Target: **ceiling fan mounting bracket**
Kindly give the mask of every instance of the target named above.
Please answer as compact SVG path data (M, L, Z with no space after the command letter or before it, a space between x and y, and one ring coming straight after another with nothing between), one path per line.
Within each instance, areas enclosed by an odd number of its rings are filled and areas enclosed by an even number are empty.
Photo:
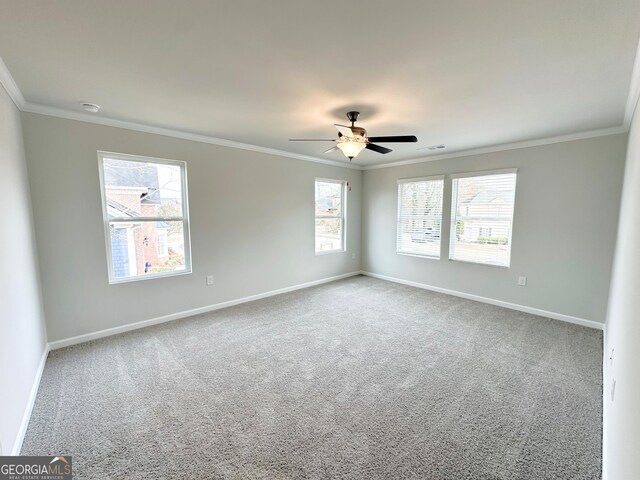
M347 113L347 116L348 120L352 122L352 126L358 119L359 113L361 112L355 111L351 111Z

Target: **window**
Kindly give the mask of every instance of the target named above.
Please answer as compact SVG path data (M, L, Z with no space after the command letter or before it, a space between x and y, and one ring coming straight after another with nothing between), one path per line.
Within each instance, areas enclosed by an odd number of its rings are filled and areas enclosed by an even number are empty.
M479 230L479 236L482 237L491 237L491 231L492 231L491 227L480 227Z
M168 248L168 235L167 228L158 228L157 233L157 248L159 257L165 257L169 255Z
M512 228L516 182L516 169L482 173L454 175L452 182L452 214L449 259L454 260L508 267L510 263Z
M315 181L315 251L317 254L334 252L341 252L345 250L344 232L345 230L345 181L319 179Z
M184 162L99 152L101 189L108 262L109 282L113 283L187 273L191 272L186 176L186 166Z
M442 210L444 176L426 178L398 180L398 215L397 238L397 253L419 255L436 258L440 258Z

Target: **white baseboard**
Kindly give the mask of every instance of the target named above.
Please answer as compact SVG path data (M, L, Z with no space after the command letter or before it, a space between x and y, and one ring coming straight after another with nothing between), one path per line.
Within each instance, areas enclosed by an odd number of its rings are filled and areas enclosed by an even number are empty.
M361 274L375 278L442 293L476 301L524 312L544 317L584 326L600 330L603 330L605 324L598 322L535 308L511 303L503 301L439 287L429 285L370 272L362 271Z
M27 430L36 398L37 394L49 351L49 345L48 342L45 346L36 374L34 378L31 390L28 398L28 402L24 412L18 433L11 452L11 455L16 456L20 454L22 446Z
M589 320L502 301L480 296L443 288L364 271L357 271L262 293L168 315L65 339L46 343L35 377L17 437L10 455L19 455L28 426L49 351L117 334L179 319L228 307L318 285L362 274L371 277L424 289L503 307L601 330L604 330L604 324ZM607 353L603 348L603 363ZM603 449L607 442L603 441ZM605 453L603 450L603 466ZM602 435L607 435L604 429Z
M179 312L121 326L115 327L51 342L49 344L49 348L53 350L77 344L150 326L209 312L220 309L277 295L318 285L362 274L360 271L356 271L348 273L309 282L262 293L215 304Z

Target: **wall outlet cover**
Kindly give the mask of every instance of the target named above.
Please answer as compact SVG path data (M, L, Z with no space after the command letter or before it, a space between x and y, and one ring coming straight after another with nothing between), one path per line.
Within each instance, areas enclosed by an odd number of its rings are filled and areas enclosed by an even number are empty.
M214 279L213 275L208 275L206 278L206 284L209 286L213 285L214 281Z
M521 286L526 286L527 282L527 277L523 276L520 276L518 279L518 285Z

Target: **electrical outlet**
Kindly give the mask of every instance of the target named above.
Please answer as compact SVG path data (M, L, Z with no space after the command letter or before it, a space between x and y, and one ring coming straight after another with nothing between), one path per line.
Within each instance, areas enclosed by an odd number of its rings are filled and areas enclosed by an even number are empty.
M611 394L611 400L613 403L614 399L616 384L616 380L614 379L612 383Z
M355 259L356 258L356 254L354 253L352 253L352 259Z
M213 285L214 281L214 279L213 275L208 275L206 278L206 282L207 286L209 286Z
M518 285L521 286L526 286L527 282L527 277L523 276L520 276L518 279Z

